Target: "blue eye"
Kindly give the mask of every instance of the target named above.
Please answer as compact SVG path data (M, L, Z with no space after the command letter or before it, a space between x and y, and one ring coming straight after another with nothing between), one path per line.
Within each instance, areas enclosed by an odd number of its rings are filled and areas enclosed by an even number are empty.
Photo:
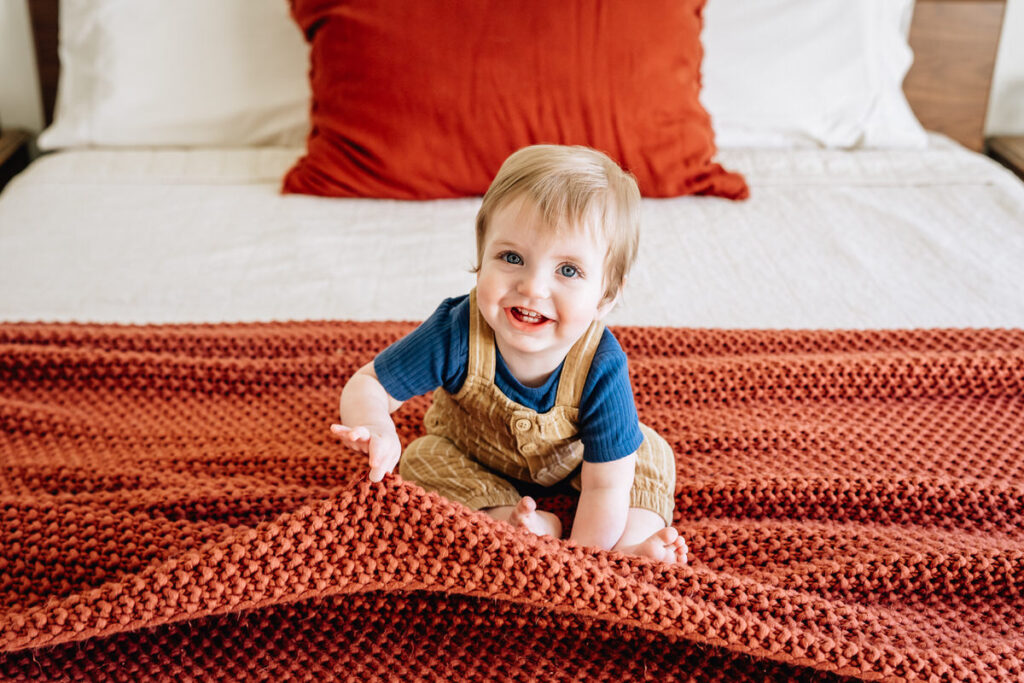
M514 252L507 252L502 254L501 258L506 262L513 265L521 265L523 262L522 257Z
M574 265L565 264L559 267L559 274L567 278L573 278L579 276L579 271Z

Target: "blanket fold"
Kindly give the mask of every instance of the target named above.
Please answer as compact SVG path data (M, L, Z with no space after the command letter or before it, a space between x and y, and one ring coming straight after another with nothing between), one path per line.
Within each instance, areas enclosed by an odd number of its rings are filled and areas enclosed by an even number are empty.
M429 493L395 475L370 484L362 457L336 442L328 431L345 378L412 326L405 323L306 323L151 326L0 324L0 679L140 678L665 680L713 678L732 680L1024 680L1024 330L955 330L803 332L620 328L615 331L628 355L640 419L669 439L678 462L675 521L692 552L689 565L669 565L534 536ZM419 435L428 396L408 401L394 418L404 444ZM573 498L557 493L539 501L570 523Z

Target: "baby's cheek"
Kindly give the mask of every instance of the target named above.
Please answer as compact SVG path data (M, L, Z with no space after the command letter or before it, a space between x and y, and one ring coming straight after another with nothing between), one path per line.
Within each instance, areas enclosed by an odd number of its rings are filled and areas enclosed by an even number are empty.
M496 307L502 294L499 278L492 274L485 272L480 272L477 278L477 298L478 306L484 313L488 307Z

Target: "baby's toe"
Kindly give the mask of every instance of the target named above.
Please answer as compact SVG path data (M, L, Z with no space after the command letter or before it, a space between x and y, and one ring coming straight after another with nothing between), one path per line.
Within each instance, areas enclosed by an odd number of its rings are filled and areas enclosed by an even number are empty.
M532 516L536 511L536 503L530 496L525 496L520 499L514 508L509 518L509 522L515 526L525 526L531 520Z
M680 536L673 542L672 547L675 557L675 562L687 563L688 559L688 548L682 536Z
M680 537L678 531L672 527L669 526L662 529L655 533L655 537L666 545L673 545Z

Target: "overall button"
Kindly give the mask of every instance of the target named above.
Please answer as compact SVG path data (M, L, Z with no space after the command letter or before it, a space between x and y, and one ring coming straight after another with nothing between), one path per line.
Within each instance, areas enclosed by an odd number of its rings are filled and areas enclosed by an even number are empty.
M532 426L532 422L528 419L524 418L520 418L515 421L515 429L520 432L524 432L529 431Z
M530 442L521 445L520 450L523 454L528 455L536 452L538 447L537 444Z

